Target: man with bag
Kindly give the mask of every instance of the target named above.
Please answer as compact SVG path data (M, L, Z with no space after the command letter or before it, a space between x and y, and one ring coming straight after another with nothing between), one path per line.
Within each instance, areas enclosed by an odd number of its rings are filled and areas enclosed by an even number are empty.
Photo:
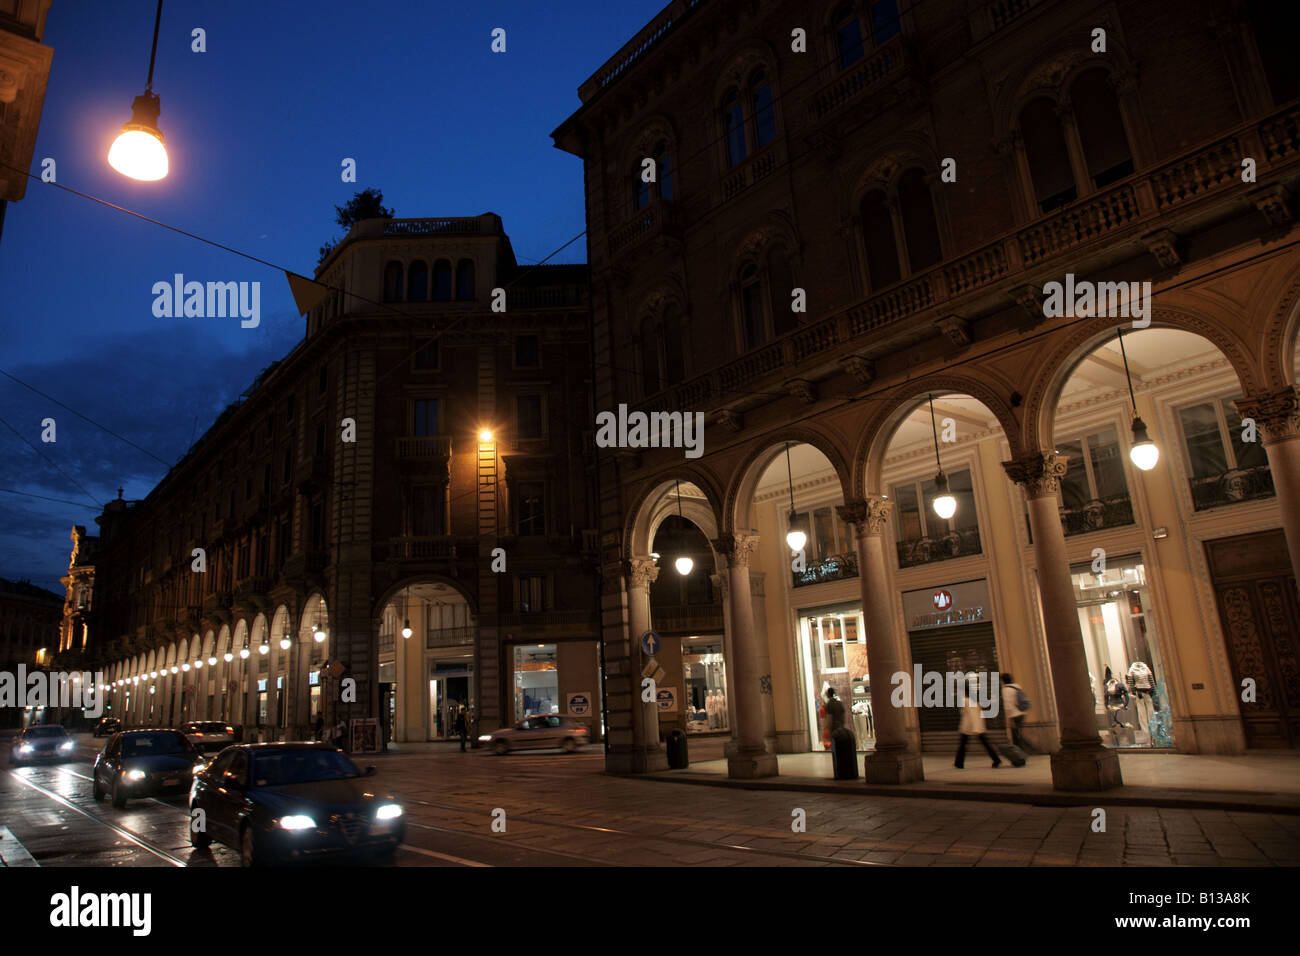
M1032 704L1023 689L1014 680L1014 676L1009 672L1003 672L1002 677L1002 706L1007 719L1007 723L1010 739L1014 745L1026 751L1033 751L1024 739L1021 732L1024 719Z

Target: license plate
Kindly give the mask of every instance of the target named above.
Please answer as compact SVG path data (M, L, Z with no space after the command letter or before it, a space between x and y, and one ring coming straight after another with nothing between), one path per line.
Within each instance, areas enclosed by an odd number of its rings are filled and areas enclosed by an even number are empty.
M171 778L164 778L163 782L163 786L174 786L179 785L180 781L179 777L175 777Z

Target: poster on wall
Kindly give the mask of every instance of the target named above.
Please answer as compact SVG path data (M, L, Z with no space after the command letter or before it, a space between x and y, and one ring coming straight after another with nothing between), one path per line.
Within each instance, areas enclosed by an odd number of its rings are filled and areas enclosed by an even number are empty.
M593 702L593 695L587 691L571 692L566 694L567 714L576 717L588 717L592 715Z
M374 753L380 751L379 718L353 718L351 722L351 745L350 752L355 753Z

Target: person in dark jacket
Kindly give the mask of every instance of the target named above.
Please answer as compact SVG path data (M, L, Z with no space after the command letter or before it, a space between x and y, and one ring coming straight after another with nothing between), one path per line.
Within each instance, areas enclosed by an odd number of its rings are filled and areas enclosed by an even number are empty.
M834 687L827 687L825 692L826 702L826 712L830 733L845 727L845 709L843 703L839 701Z
M459 709L455 721L454 728L459 737L461 752L466 752L466 744L469 731L469 720L466 708L462 705Z

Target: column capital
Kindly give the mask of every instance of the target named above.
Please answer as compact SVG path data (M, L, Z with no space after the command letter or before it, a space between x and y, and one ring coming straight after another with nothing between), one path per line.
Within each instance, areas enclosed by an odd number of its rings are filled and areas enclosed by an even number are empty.
M651 557L635 557L626 561L625 573L629 580L630 588L636 590L647 590L651 584L657 579L660 570Z
M1066 473L1068 465L1068 457L1054 452L1043 453L1039 452L1001 463L1011 480L1023 486L1028 497L1034 499L1057 495L1059 488L1059 481Z
M727 600L728 596L728 579L726 573L715 573L710 575L710 580L720 595L724 604Z
M856 536L879 535L883 533L888 519L893 511L893 501L885 496L871 495L864 498L851 500L837 507L837 512L842 521L854 525Z
M1254 419L1259 430L1263 444L1269 445L1281 440L1300 437L1300 398L1295 387L1285 386L1274 391L1255 393L1236 400L1234 404L1242 417Z
M759 536L751 534L723 534L713 541L714 548L726 559L729 568L736 567L748 567L750 558L759 543Z

